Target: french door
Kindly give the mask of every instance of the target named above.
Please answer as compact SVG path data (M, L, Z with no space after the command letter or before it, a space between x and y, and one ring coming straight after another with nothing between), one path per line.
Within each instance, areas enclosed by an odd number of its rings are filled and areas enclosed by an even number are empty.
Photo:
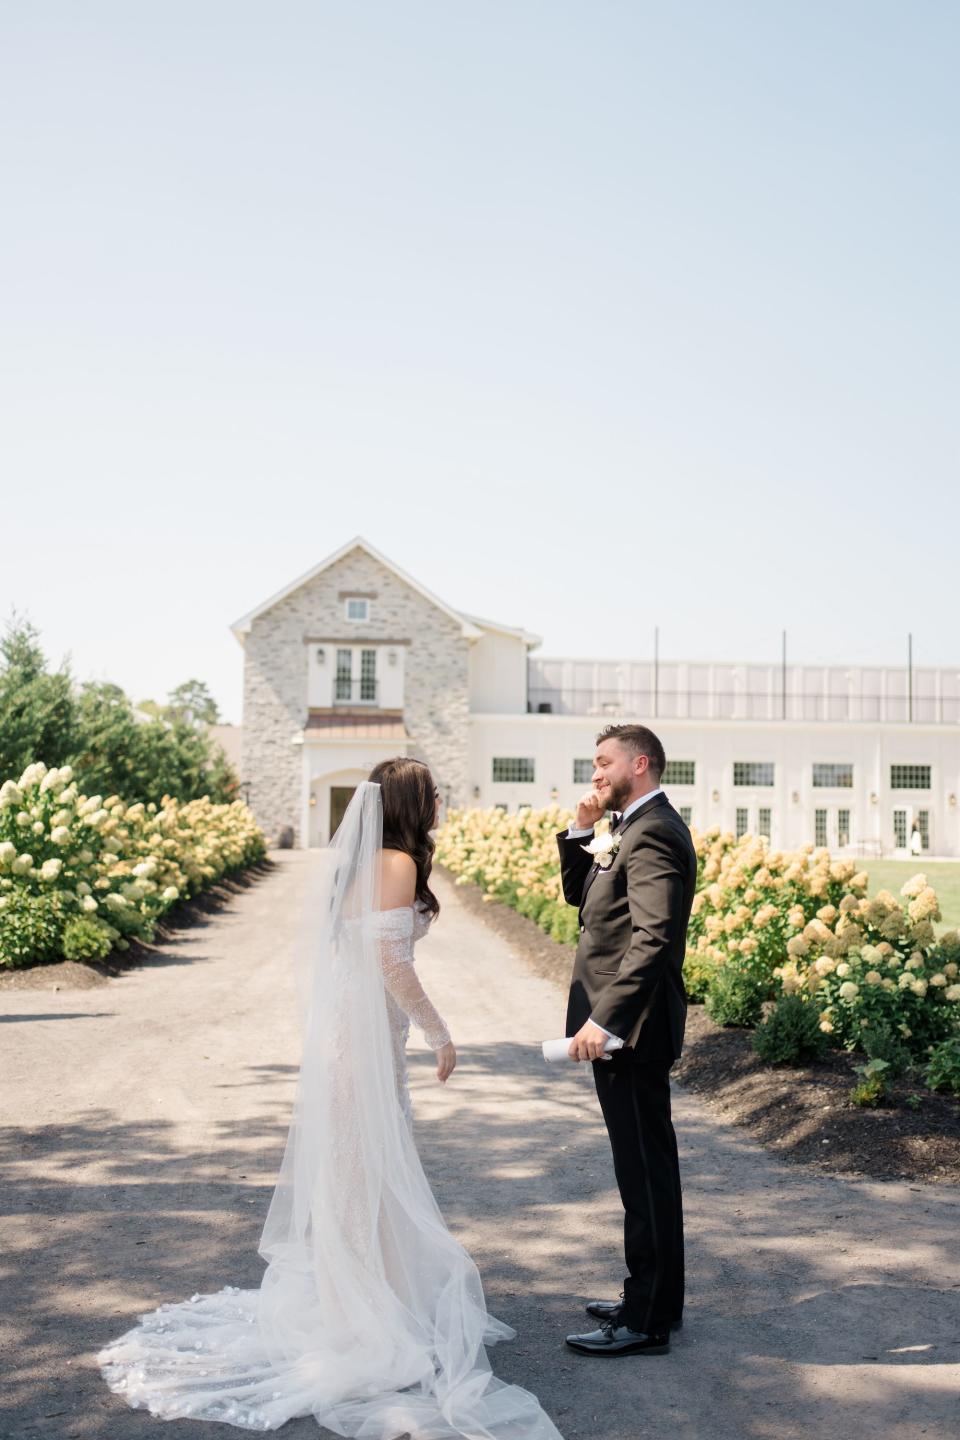
M737 840L747 833L770 838L772 834L772 809L768 806L748 806L737 806L735 813L735 833Z
M375 648L344 647L337 649L334 691L334 703L352 703L375 704L377 696L376 659L377 652Z
M928 809L905 806L898 806L893 809L893 841L895 848L913 852L918 848L922 853L930 850L930 813Z
M817 807L814 812L814 843L819 847L843 849L851 843L851 810L847 807Z

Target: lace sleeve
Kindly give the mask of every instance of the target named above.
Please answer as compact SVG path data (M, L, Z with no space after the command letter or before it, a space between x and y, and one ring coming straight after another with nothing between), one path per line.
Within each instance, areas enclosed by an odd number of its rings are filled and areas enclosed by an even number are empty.
M385 987L397 1005L423 1033L429 1047L437 1051L449 1042L450 1036L443 1020L425 992L415 970L413 940L413 910L408 908L378 912L378 940L381 966Z

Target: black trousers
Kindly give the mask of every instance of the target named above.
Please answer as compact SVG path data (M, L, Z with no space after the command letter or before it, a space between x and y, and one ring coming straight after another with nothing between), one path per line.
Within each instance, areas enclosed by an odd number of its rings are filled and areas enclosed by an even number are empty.
M682 1203L677 1144L671 1117L669 1065L638 1062L630 1051L614 1055L610 1062L593 1062L596 1087L612 1148L615 1173L625 1213L624 1228L625 1255L628 1274L625 1281L623 1323L636 1330L659 1334L682 1315L684 1296L684 1253Z

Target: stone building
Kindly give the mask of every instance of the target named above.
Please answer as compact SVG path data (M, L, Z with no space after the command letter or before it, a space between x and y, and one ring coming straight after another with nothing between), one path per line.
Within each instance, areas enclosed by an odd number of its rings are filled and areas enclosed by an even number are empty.
M539 637L460 613L435 596L359 536L241 618L231 628L245 649L240 781L263 830L272 838L292 826L295 845L324 845L337 825L356 785L379 760L403 753L424 760L431 768L446 806L466 805L469 797L469 718L472 711L525 712L527 651Z
M449 607L359 537L232 626L246 653L240 777L258 820L272 838L289 825L298 845L326 844L357 784L380 759L403 752L427 761L449 806L571 806L590 781L595 734L607 722L632 719L653 725L667 748L667 792L690 825L764 833L781 849L811 843L857 855L907 854L915 843L925 854L960 855L960 667L929 668L549 659L529 654L540 640L524 630L488 622Z

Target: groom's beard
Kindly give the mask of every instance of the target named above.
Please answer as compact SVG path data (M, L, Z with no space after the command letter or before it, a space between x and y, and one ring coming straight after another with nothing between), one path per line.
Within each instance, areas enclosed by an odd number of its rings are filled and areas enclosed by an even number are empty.
M631 786L629 782L623 782L618 785L611 785L607 794L607 805L610 810L622 811L629 801Z

